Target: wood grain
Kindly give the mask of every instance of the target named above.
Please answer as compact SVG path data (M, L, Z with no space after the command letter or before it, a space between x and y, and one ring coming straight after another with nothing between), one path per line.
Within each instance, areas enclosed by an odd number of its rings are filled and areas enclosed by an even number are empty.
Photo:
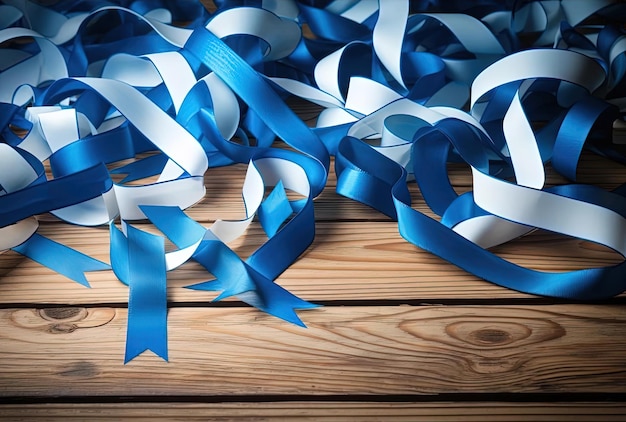
M425 300L505 298L526 298L530 296L496 286L481 280L404 241L398 234L396 223L370 208L340 196L335 191L336 179L331 173L327 188L315 201L317 237L307 253L282 275L278 282L295 293L310 301L381 300ZM122 303L127 300L127 289L109 272L93 273L88 276L94 289L88 290L12 252L0 255L0 304L23 303L58 303L65 304ZM606 248L591 243L543 232L539 232L493 249L497 254L515 263L542 271L564 271L622 263L622 257ZM207 196L188 211L189 215L208 226L216 219L237 219L245 217L240 192L246 169L242 164L227 167L210 169L206 175ZM71 226L54 220L42 223L40 233L108 262L108 234L106 228L87 228ZM580 168L581 181L595 184L607 189L613 188L626 179L626 168L594 155L584 154ZM210 275L197 265L190 263L169 274L169 301L194 302L210 300L214 295L192 291L181 287L209 279ZM231 246L243 257L247 256L266 239L256 223L247 235ZM462 192L471 188L470 174L465 166L451 166L450 178L457 191ZM430 215L416 185L412 182L411 189L415 208ZM549 171L548 183L558 184L566 181ZM151 229L141 223L140 228ZM43 215L42 220L51 220Z
M485 282L404 241L398 234L396 223L374 210L343 197L335 192L336 178L331 172L327 187L315 202L317 235L314 243L304 255L279 278L278 282L294 293L312 301L380 300L434 301L448 299L525 298L529 296ZM110 271L88 274L93 289L86 289L13 252L0 254L0 304L54 303L69 304L123 303L127 301L127 288L118 281ZM543 232L539 232L493 249L497 254L517 264L543 271L564 271L622 263L622 257L606 248L591 243ZM241 189L246 168L243 164L210 169L205 176L207 193L204 199L187 211L190 216L208 226L217 219L239 219L244 217ZM72 226L43 215L40 233L109 263L107 228L88 228ZM209 279L211 275L193 262L169 274L169 301L174 302L202 302L210 300L214 295L192 291L182 287ZM582 182L592 183L607 189L614 188L626 179L626 168L591 154L583 154L579 174ZM249 233L231 246L243 257L247 256L266 239L256 222ZM471 189L471 177L466 165L450 165L450 180L459 193ZM410 183L415 208L432 216L424 202L415 183ZM291 106L307 119L312 119L315 114L310 105L294 102ZM550 170L547 182L552 185L567 182ZM140 228L150 230L150 226L140 223Z
M317 240L277 281L306 300L325 302L327 307L299 313L309 328L296 327L230 300L227 307L195 306L215 296L182 288L211 276L192 262L168 275L170 363L164 362L148 351L125 366L123 361L127 316L126 304L128 291L109 271L89 274L92 289L84 288L13 252L0 253L0 368L0 400L46 403L0 405L1 420L195 420L428 421L626 421L626 405L614 402L552 403L473 402L474 398L511 397L526 393L549 401L552 393L564 398L570 393L597 397L626 395L626 308L622 305L549 305L549 299L532 306L502 306L495 304L532 297L484 282L407 243L398 234L396 224L374 210L336 194L336 177L331 171L326 188L315 201ZM615 264L623 259L613 252L588 242L539 231L531 235L494 249L495 253L518 264L545 271L562 271ZM246 165L209 169L205 176L206 196L187 213L206 226L218 219L241 219L244 215L241 191ZM104 228L80 228L63 223L48 215L42 215L40 233L108 262L108 231ZM579 181L611 190L626 181L626 167L585 152L578 170ZM265 240L256 222L244 238L230 245L244 258ZM467 165L450 165L449 180L459 194L473 188ZM291 98L287 104L310 126L314 125L320 108ZM409 185L414 208L432 217L415 183ZM480 299L486 306L414 306L443 300L461 304ZM569 183L547 166L547 186ZM458 398L460 402L437 402L446 393ZM349 306L351 301L369 301L373 306ZM384 402L409 397L417 402ZM139 228L155 232L151 226L140 221ZM212 11L216 6L208 0L202 2ZM137 397L140 402L128 403L126 397ZM244 400L249 402L219 403L224 400ZM413 305L396 306L402 300Z
M309 328L301 329L231 301L228 307L186 307L211 300L214 294L191 291L182 287L212 277L192 262L168 275L170 363L166 363L148 352L123 366L127 309L109 305L126 303L128 291L109 271L89 274L92 289L84 288L12 252L0 253L0 309L0 398L53 401L58 397L74 397L71 404L0 405L0 420L102 420L136 418L147 420L292 420L378 420L479 421L500 420L607 421L626 420L625 403L520 403L432 402L376 403L364 401L371 397L425 395L425 401L445 393L469 399L465 394L626 394L626 307L618 305L560 305L498 306L489 299L524 299L532 297L484 282L407 243L398 234L396 224L378 212L336 194L336 176L331 171L326 188L315 201L317 240L277 281L306 300L323 302L331 306L299 313ZM591 243L540 231L495 249L495 253L518 264L544 271L563 271L616 264L623 259L615 253ZM247 166L212 168L205 174L206 196L187 211L190 216L207 226L217 219L241 219L245 214L240 192ZM108 262L108 231L104 228L74 227L42 214L40 233ZM626 167L585 152L578 168L579 181L612 190L626 180ZM273 396L289 398L317 396L324 401L257 403L180 403L176 399L190 396L215 402L224 397L253 399ZM483 300L487 306L339 306L355 300L384 305L383 300L422 302ZM266 239L256 222L245 237L230 245L244 258ZM459 194L472 189L471 173L466 165L449 165L449 180ZM291 98L288 105L308 124L313 126L320 108ZM102 396L121 400L128 395L175 402L171 403L87 403ZM409 183L414 208L432 217L415 183ZM547 186L569 183L547 166ZM138 222L140 229L156 232L148 223ZM45 304L76 305L72 307L45 308ZM359 397L359 402L331 400Z
M48 421L85 420L92 422L131 419L135 421L268 421L341 421L448 422L454 421L475 422L504 421L587 422L623 422L626 418L626 408L623 403L525 403L495 402L461 403L449 402L433 403L411 402L378 403L368 402L307 402L297 401L276 403L150 403L80 404L0 405L0 418L13 421L29 421L44 420Z
M316 239L311 247L276 281L292 292L312 301L379 300L419 300L503 298L527 298L532 296L502 288L482 280L405 241L399 234L394 224L381 222L328 222L318 222ZM111 270L87 274L93 288L89 289L13 252L0 255L0 304L25 303L91 304L100 303L125 303L128 299L128 288L116 279ZM617 253L590 243L545 232L538 232L494 249L501 256L521 265L544 271L560 271L608 265L621 262L622 258ZM109 263L108 229L65 226L61 230L58 224L45 224L39 229L41 234ZM169 298L170 302L201 302L211 300L216 294L184 289L189 285L211 279L212 275L195 263L188 263L168 274ZM244 258L267 239L256 222L246 236L231 245ZM140 225L144 229L157 232L148 225Z
M241 191L247 167L241 163L230 166L211 168L205 173L205 184L207 191L203 199L187 210L188 214L197 221L207 223L220 219L240 219L245 217L245 210L242 200ZM344 197L336 193L336 176L334 172L334 159L331 159L331 169L325 189L315 200L315 215L317 221L349 221L362 220L391 221L387 217L375 210ZM581 158L578 175L578 183L592 184L606 190L611 190L626 182L626 167L614 162L590 153L585 153ZM448 176L453 187L460 194L472 189L471 173L468 166L463 164L449 164L448 169ZM425 203L415 182L408 183L414 208L430 216L434 215ZM547 165L546 170L546 186L560 185L570 183ZM56 221L56 219L48 215L40 217L48 221ZM122 179L123 175L114 176L114 180L118 181ZM277 141L278 148L285 145ZM156 181L155 177L147 181Z
M205 175L205 185L208 191L204 199L187 210L190 216L200 222L211 222L217 219L238 219L246 216L241 197L241 190L247 166L238 164L231 166L209 169ZM391 221L386 216L371 208L344 197L336 193L337 180L334 171L334 157L332 160L325 190L315 199L315 215L317 221L349 221L362 220ZM577 183L590 184L606 190L612 190L626 182L626 166L620 164L591 153L583 153L579 165ZM472 181L470 167L464 164L448 164L448 177L457 194L461 194L472 189ZM434 218L434 215L424 201L416 182L408 182L413 207ZM546 187L572 183L554 171L551 166L546 165ZM284 145L278 142L279 147Z
M329 307L299 313L309 329L300 328L248 308L174 308L168 313L170 363L165 363L148 351L126 365L122 365L127 310L118 308L18 309L0 310L0 395L48 397L65 396L178 396L323 395L509 393L626 393L626 308L618 305L553 305L536 307L451 307L441 306Z

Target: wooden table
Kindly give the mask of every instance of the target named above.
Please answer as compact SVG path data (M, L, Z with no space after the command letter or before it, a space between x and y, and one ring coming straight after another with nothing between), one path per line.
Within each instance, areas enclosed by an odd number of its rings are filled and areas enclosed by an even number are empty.
M304 418L311 420L552 420L626 420L626 318L625 295L603 303L583 304L528 296L484 282L401 239L395 223L375 211L335 194L335 178L332 174L327 187L315 203L317 230L315 243L277 281L300 297L325 306L298 313L309 328L301 328L271 317L234 300L211 304L212 294L182 288L208 278L197 264L189 263L168 274L169 316L169 364L148 351L124 366L128 289L109 271L89 273L90 290L10 251L0 255L0 415L1 419L96 420L136 416L151 420L227 420L234 417L249 420ZM613 251L582 241L540 231L495 249L499 255L532 268L557 271L621 262ZM239 165L210 169L206 175L207 196L188 213L207 226L217 218L243 218L240 191L246 167ZM108 262L108 229L75 227L42 215L41 234ZM626 180L625 168L595 156L585 155L580 172L583 181L610 188ZM256 221L243 240L231 246L244 257L265 240ZM451 168L451 179L459 191L470 189L469 171L462 166ZM297 102L291 104L308 122L313 120L317 110ZM415 207L426 211L416 186L412 184ZM564 182L552 172L549 183ZM145 222L139 228L153 230Z
M89 274L90 290L12 252L0 254L0 420L116 420L134 417L145 420L290 420L436 421L539 420L568 421L626 421L626 295L601 303L577 303L530 296L489 284L406 242L399 236L396 223L371 209L335 194L335 174L315 203L317 238L303 256L276 281L302 298L325 306L298 313L308 328L294 326L232 300L211 304L212 294L182 288L209 277L197 264L188 263L168 275L168 313L169 363L148 352L124 365L128 289L109 271ZM500 256L531 268L547 271L562 271L622 262L617 253L584 241L539 231L494 249ZM240 191L246 167L240 165L210 169L206 175L207 196L188 213L207 227L217 218L236 219L244 217ZM40 233L109 263L107 228L74 227L42 215ZM625 168L596 156L585 155L580 169L581 181L611 189L626 180ZM243 258L265 240L256 221L245 237L231 246ZM461 166L450 168L451 180L459 192L472 188L469 170ZM292 106L311 124L319 110L295 101ZM427 212L416 185L411 186L415 208ZM552 172L548 183L565 183ZM153 230L147 223L139 224L140 229Z

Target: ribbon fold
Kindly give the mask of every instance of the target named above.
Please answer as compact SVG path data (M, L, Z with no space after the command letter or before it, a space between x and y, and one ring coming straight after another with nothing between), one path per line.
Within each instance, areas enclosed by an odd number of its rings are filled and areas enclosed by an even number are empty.
M149 349L167 361L167 274L193 258L207 270L207 281L187 288L218 292L215 301L234 296L256 308L291 323L305 326L296 310L316 307L281 287L279 276L312 244L315 233L314 200L325 189L333 156L339 194L370 206L395 220L404 239L490 282L526 293L578 300L604 299L624 292L625 264L554 274L530 270L501 259L488 250L539 228L605 245L623 256L626 252L626 184L612 191L574 183L548 186L546 166L575 183L582 154L589 152L626 164L616 129L623 126L626 107L626 8L620 0L442 1L252 1L219 0L210 14L199 1L102 1L41 3L28 0L0 0L0 250L12 249L87 287L85 272L111 269L129 288L129 309L125 363ZM218 219L208 228L190 218L184 211L205 199L207 183L213 183L209 168L237 163L249 166L241 192L246 216L240 220ZM49 212L63 222L81 226L110 226L110 266L38 234L38 215ZM256 219L266 235L263 244L244 260L228 244L243 235ZM448 163L468 163L472 172L472 190L459 196L448 177ZM321 112L307 125L285 101L293 96L317 105ZM412 182L436 218L420 213L409 202ZM166 252L163 236L151 234L130 223L147 219L177 247Z

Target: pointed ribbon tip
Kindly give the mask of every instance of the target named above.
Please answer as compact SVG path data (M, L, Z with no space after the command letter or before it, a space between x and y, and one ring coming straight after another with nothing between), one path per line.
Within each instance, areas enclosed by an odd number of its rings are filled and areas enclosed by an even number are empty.
M85 276L86 272L107 270L111 268L108 264L90 257L84 254L66 246L35 233L25 242L11 249L45 266L86 287L91 287Z
M117 231L118 235L111 238L115 243L115 253L116 257L112 257L112 262L117 275L127 279L123 280L129 285L129 300L125 364L146 350L150 350L163 359L168 361L167 334L167 303L165 249L163 237L147 233L128 225L127 230L128 236L125 241L121 232Z

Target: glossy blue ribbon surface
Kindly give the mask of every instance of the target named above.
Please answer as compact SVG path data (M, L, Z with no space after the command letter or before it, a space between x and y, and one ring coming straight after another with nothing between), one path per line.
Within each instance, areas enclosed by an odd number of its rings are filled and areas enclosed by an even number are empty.
M325 188L333 157L339 194L371 206L395 221L404 239L489 282L526 293L578 300L598 300L626 291L626 264L554 274L527 269L497 257L489 248L517 239L537 228L601 244L626 257L626 184L611 191L576 183L578 164L584 150L626 164L615 127L623 127L626 108L626 7L619 0L559 1L351 1L215 1L216 10L210 14L198 1L108 1L58 2L46 7L30 0L2 0L0 10L0 250L14 250L87 287L86 272L111 270L130 289L125 363L148 349L167 361L167 274L192 258L207 270L207 280L187 288L218 292L215 301L232 297L288 322L305 326L296 310L317 307L280 286L278 277L312 244L315 233L314 200ZM207 169L236 163L249 166L241 192L246 214L242 220L219 220L205 228L184 212L204 198ZM76 226L109 226L111 266L38 234L38 216L45 212ZM265 243L244 260L228 244L243 235L255 219L266 233ZM472 170L473 189L459 196L448 178L449 163L466 163ZM284 101L293 96L311 102L322 110L309 128ZM417 188L435 219L412 208L410 191ZM547 186L546 165L574 183ZM138 230L131 222L148 219L163 235ZM165 236L177 247L166 252Z

